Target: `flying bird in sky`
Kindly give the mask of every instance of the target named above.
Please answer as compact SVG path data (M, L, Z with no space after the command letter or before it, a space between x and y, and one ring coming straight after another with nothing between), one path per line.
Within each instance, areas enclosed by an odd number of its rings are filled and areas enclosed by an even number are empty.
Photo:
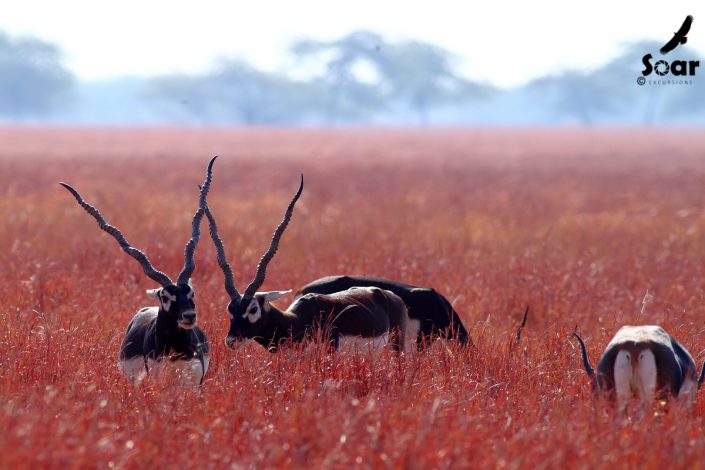
M688 15L681 26L679 30L675 32L673 38L666 43L660 50L661 54L666 54L674 49L679 45L687 43L687 35L691 27L693 20L693 15Z

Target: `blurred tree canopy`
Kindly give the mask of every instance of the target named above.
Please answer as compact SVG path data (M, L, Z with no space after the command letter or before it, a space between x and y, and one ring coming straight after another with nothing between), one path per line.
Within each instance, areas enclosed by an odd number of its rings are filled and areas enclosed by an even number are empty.
M558 114L574 119L584 125L590 125L598 121L602 115L619 111L627 100L622 96L616 96L610 92L611 83L605 78L596 73L577 70L568 70L556 76L543 77L532 82L529 86L537 94L548 97L549 103Z
M71 73L64 67L62 53L55 45L33 38L21 38L13 39L0 31L0 115L13 121L20 122L30 117L45 115L52 112L61 105L66 104L74 86L74 79Z
M201 75L172 75L153 79L146 88L146 95L167 115L178 122L192 122L204 124L237 123L248 125L275 124L284 124L298 122L315 106L316 97L312 95L310 85L292 80L277 74L262 72L239 60L222 60L208 73Z
M414 113L421 124L429 123L431 110L448 103L469 103L490 93L492 87L477 84L461 77L455 68L455 59L448 51L430 44L416 41L389 43L375 32L357 31L331 41L301 40L294 43L290 50L299 68L309 73L305 80L296 80L283 74L260 71L240 60L222 60L206 73L199 75L173 75L152 79L145 93L169 118L184 122L209 123L241 123L247 125L304 123L308 122L345 123L374 119L390 112L402 115Z
M326 72L319 80L326 85L329 120L336 122L340 112L360 111L372 113L399 107L409 110L416 114L419 123L426 124L430 121L430 109L448 103L468 102L489 95L493 88L472 82L462 77L455 67L456 58L447 50L431 44L419 41L387 42L378 34L368 31L356 31L336 40L326 42L305 40L293 44L292 52L302 60L315 56L326 58ZM361 77L360 70L367 71L367 77Z
M420 123L428 124L431 109L444 104L470 102L491 95L494 91L492 87L473 82L462 77L455 67L456 58L447 51L431 44L417 41L408 41L393 45L387 53L380 55L379 65L387 86L389 96L405 104L415 112Z
M298 59L304 61L312 58L324 61L325 73L313 77L313 82L316 83L323 103L326 119L334 124L344 118L353 118L372 114L383 105L383 98L377 80L360 77L359 68L377 66L377 52L384 44L384 40L378 34L365 31L357 31L349 34L339 39L327 42L307 39L298 41L291 46L291 51Z

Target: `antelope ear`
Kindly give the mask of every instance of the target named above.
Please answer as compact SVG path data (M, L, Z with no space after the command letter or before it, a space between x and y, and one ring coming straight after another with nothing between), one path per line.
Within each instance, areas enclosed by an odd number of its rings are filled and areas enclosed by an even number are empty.
M149 297L157 299L159 299L159 294L162 289L163 288L159 288L155 289L147 290L146 293Z
M292 289L284 291L278 291L258 292L257 295L258 297L262 298L264 302L271 302L276 300L292 292Z

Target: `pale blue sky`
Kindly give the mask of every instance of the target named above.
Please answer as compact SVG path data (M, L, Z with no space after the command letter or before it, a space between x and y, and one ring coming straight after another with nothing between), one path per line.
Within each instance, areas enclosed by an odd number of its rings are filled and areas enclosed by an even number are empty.
M570 67L590 68L615 55L626 42L643 39L668 40L688 13L695 17L688 44L705 54L705 5L704 1L656 2L605 0L582 2L533 0L512 2L488 1L479 2L438 0L421 2L368 0L337 2L321 0L298 0L294 2L263 0L252 2L205 0L122 0L118 2L87 0L42 1L20 0L3 6L0 18L0 29L14 35L30 34L58 43L65 52L68 64L80 77L89 79L125 75L149 75L172 72L198 72L206 69L219 57L238 56L264 69L285 70L292 65L286 47L299 37L330 39L360 28L375 30L391 40L412 38L429 41L449 49L457 55L467 76L506 86L522 83L532 78Z

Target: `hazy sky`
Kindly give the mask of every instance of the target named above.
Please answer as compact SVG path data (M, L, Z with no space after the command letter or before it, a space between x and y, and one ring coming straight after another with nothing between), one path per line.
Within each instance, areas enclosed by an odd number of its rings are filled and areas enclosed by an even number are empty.
M13 35L30 34L58 43L64 49L68 65L82 78L99 78L123 75L150 75L174 71L193 72L205 70L218 57L239 56L264 69L285 70L293 64L286 47L294 40L303 37L331 39L356 29L371 29L391 40L415 38L435 43L458 55L464 74L472 78L489 80L499 85L514 85L544 74L570 67L592 67L617 54L625 43L642 39L668 40L688 13L695 17L688 44L705 54L705 5L703 1L658 2L603 0L577 2L536 0L511 2L491 1L480 2L436 0L423 2L370 0L339 2L319 0L276 1L264 0L243 2L208 0L193 1L139 0L104 1L88 0L41 1L20 0L3 5L0 16L0 29Z

